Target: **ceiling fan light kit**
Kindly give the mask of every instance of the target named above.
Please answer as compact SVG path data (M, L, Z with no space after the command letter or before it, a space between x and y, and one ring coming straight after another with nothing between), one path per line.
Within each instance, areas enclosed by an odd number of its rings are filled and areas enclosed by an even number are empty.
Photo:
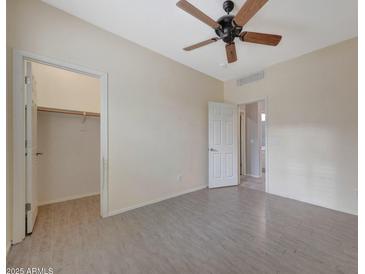
M226 43L226 52L228 64L237 61L236 49L234 40L238 37L240 41L265 45L274 46L278 45L282 37L279 35L242 31L243 26L261 9L268 0L247 0L235 16L231 15L230 14L234 7L233 1L228 0L223 3L223 9L227 14L221 17L216 21L185 0L180 0L176 5L183 10L209 26L214 29L217 36L218 36L184 48L185 51L190 51L215 42L221 40Z

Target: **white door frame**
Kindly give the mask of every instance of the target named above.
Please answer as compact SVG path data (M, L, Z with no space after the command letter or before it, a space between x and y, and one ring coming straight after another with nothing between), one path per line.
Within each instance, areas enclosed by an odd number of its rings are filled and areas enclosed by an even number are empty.
M239 110L239 105L246 104L254 103L260 101L264 101L265 103L265 108L264 108L266 116L265 127L265 192L270 192L269 189L269 158L268 139L269 135L268 126L269 120L270 118L268 114L268 99L265 95L265 97L260 97L250 100L244 101L240 101L237 106L239 115L240 115ZM241 146L239 146L239 149L241 149ZM260 165L260 170L261 168L261 163ZM261 116L260 119L259 121L261 121ZM239 163L238 166L239 168Z
M241 172L239 177L240 179L246 175L246 131L246 120L245 122L246 116L246 111L241 111L239 107L240 115L239 113L240 119L240 133L241 135L239 139L239 143L240 155L241 155L240 160L241 164L239 164L240 168L242 163L242 174L241 176ZM243 124L243 129L242 126L242 122Z
M81 66L32 53L13 49L13 56L13 235L12 243L17 243L21 241L25 238L25 210L26 196L25 151L25 89L24 78L25 74L24 67L24 60L32 61L75 72L85 74L100 79L101 102L100 115L100 134L101 142L100 151L101 155L100 168L100 196L101 216L105 217L109 216L108 201L108 123L108 77L107 73L101 72Z

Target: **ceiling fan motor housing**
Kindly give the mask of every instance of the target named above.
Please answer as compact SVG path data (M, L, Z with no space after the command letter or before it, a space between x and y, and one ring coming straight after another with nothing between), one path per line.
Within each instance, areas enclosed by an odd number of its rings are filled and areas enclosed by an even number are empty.
M234 16L230 15L226 15L219 18L217 22L221 25L221 28L216 29L215 31L218 36L225 42L228 43L232 43L237 36L238 36L242 29L241 27L237 26L235 26L233 20Z
M234 6L234 5L233 1L228 0L223 3L223 8L226 12L228 14L233 10Z

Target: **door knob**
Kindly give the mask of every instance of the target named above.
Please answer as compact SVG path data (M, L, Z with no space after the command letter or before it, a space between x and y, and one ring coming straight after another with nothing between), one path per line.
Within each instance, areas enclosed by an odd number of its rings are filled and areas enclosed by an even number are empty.
M37 152L36 155L37 156L43 155L43 153Z
M215 151L219 151L213 148L208 149L213 152Z

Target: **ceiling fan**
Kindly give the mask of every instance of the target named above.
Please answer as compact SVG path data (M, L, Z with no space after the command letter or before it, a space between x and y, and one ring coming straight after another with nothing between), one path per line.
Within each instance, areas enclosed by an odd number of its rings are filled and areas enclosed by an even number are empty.
M228 64L237 61L237 57L234 39L238 37L241 41L266 45L275 46L279 43L282 37L278 35L254 32L242 31L243 26L261 9L268 0L247 0L235 16L229 14L234 9L234 3L230 0L223 2L223 8L227 14L221 17L216 21L185 0L180 0L176 5L181 9L188 13L209 26L213 28L218 36L184 48L185 51L190 51L212 43L222 39L226 44L226 52Z

